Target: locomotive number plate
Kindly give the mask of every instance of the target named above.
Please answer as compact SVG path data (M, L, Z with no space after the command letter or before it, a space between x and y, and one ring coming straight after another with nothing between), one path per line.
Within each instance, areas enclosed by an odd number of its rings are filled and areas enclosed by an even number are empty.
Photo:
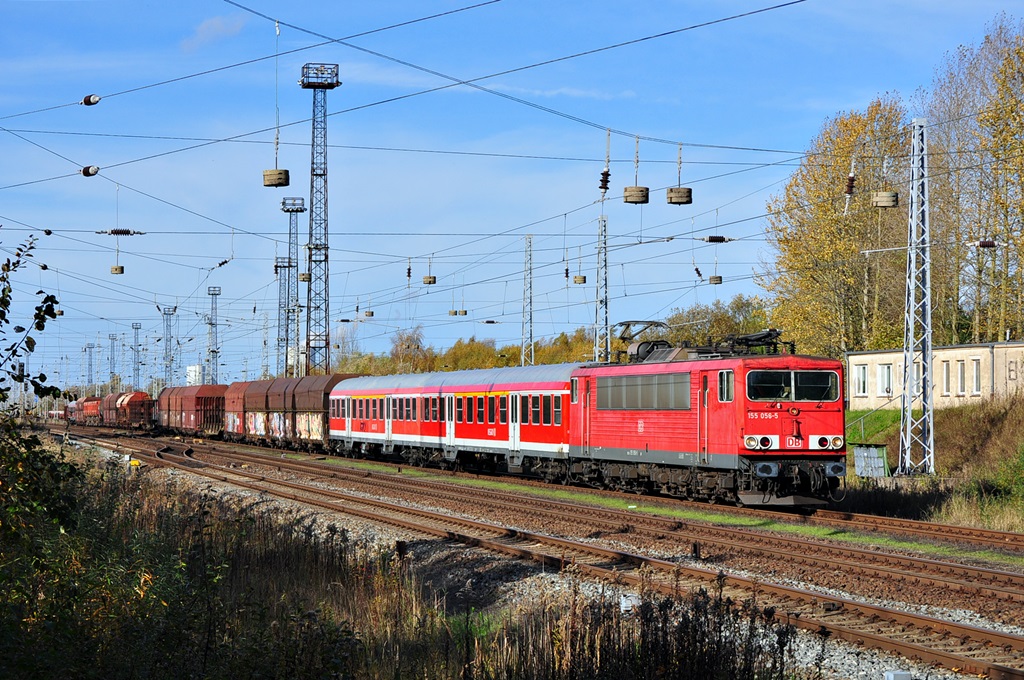
M778 419L779 417L778 412L748 412L748 419L761 420Z

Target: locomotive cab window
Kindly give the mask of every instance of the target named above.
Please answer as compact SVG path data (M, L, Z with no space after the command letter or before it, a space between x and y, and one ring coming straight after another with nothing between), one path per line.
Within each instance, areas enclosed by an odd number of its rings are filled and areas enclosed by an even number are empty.
M839 396L838 374L833 371L750 371L747 375L747 398L754 401L801 401L830 402L838 400Z

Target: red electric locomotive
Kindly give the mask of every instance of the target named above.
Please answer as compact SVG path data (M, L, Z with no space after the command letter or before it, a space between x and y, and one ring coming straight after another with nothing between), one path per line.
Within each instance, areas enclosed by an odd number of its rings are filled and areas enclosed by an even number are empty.
M339 382L330 395L330 437L335 448L344 453L396 453L413 462L477 463L558 481L639 492L659 492L682 497L750 504L817 505L832 497L846 473L842 365L839 361L778 352L777 330L705 348L672 348L656 343L641 343L631 348L630 364L569 364L356 378Z

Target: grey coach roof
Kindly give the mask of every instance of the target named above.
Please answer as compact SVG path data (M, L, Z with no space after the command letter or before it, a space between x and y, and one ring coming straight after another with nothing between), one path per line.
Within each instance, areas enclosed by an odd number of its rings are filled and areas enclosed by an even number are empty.
M381 376L365 376L342 381L335 389L370 390L403 389L422 387L434 388L455 385L488 385L513 382L522 383L567 382L573 371L584 364L550 364L549 365L463 370L444 372Z

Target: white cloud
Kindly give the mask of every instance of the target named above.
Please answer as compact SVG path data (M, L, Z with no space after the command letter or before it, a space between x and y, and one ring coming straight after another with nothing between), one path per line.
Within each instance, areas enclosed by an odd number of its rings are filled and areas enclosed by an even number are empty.
M244 17L235 16L233 17L214 17L203 21L196 29L193 35L181 42L181 49L186 52L193 52L205 45L213 43L222 38L237 35L246 23Z

